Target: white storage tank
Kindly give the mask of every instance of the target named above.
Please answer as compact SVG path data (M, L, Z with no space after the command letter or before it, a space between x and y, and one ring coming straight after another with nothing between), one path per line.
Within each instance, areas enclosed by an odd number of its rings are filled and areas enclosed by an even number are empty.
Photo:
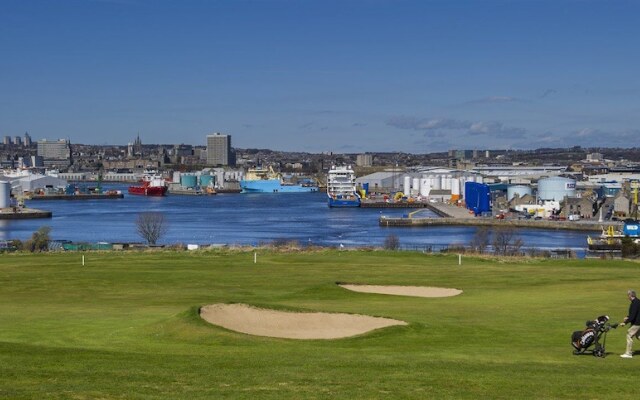
M532 188L528 186L524 185L514 185L512 186L508 186L507 189L507 199L510 201L514 198L517 193L519 197L523 197L525 195L532 195Z
M416 195L420 193L420 179L418 178L413 178L412 183L412 194L416 194Z
M6 208L10 207L11 182L7 181L0 181L0 208Z
M410 195L410 191L411 177L409 176L404 176L403 185L403 192L406 196Z
M431 189L434 190L440 190L441 188L441 180L440 176L435 176L433 179L433 184L432 182Z
M464 192L464 187L467 180L467 177L465 176L461 176L458 178L461 189L461 192Z
M538 185L538 193L537 195L540 200L549 200L562 201L565 196L571 197L575 197L576 193L576 180L574 179L562 177L552 177L539 180Z
M452 196L457 196L459 197L461 192L460 189L460 180L457 178L452 178L451 181L451 192Z
M431 189L431 185L432 179L430 178L422 178L420 184L420 195L425 197L429 196Z

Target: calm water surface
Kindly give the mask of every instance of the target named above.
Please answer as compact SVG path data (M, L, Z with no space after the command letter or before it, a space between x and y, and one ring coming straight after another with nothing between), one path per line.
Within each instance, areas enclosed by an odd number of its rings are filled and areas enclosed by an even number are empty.
M125 199L111 200L64 201L28 201L28 206L53 212L53 219L10 221L0 221L0 239L26 239L41 226L46 225L52 227L51 238L92 242L140 242L141 238L136 234L135 219L140 212L155 211L165 213L169 228L167 234L159 243L230 244L256 245L282 239L323 246L382 246L386 237L392 234L398 237L402 247L459 244L468 244L477 229L473 227L423 227L407 228L379 227L378 222L379 215L400 216L414 210L400 209L363 209L357 208L331 209L327 207L325 193L303 193L299 194L221 194L214 196L186 196L170 195L160 198L125 195ZM585 232L536 230L524 229L518 231L526 246L533 246L545 249L566 248L582 251L586 247ZM126 191L126 186L112 186L108 187ZM422 214L436 216L426 209Z

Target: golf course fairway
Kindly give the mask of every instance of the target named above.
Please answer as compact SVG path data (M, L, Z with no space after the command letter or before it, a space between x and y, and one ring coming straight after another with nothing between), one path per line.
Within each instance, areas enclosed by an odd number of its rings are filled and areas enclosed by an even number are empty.
M605 314L619 322L628 311L627 289L640 290L639 262L610 260L564 260L476 258L464 257L460 266L457 255L427 255L413 252L328 250L284 252L259 249L254 264L254 250L115 252L92 252L82 253L0 254L0 399L390 399L519 399L636 398L640 353L632 359L623 359L626 327L610 331L606 340L607 357L572 356L571 332L583 329L586 320ZM387 318L407 322L347 338L324 340L298 340L260 336L232 331L201 319L199 309L210 304L242 304L261 309L308 313L339 313ZM433 298L354 292L340 287L336 281L359 285L419 286L460 289L461 295Z

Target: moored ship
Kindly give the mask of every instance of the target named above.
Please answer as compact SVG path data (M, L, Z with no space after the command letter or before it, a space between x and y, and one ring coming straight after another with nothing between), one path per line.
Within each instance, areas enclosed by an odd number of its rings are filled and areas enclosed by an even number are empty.
M623 246L622 238L629 238L634 244L640 244L640 222L633 220L629 220L624 223L622 231L616 230L613 226L609 226L606 230L603 227L603 232L599 237L593 238L589 236L587 237L588 249L594 251L621 251Z
M356 185L356 178L355 173L350 166L332 166L328 173L327 182L328 207L360 207L360 196L357 192Z
M164 196L169 188L166 183L162 177L155 175L144 175L140 185L135 185L129 186L128 191L129 194L149 196Z
M269 169L257 168L248 170L244 178L239 182L243 193L295 193L318 192L318 186L314 184L293 184L285 183L281 175L274 172L271 166Z

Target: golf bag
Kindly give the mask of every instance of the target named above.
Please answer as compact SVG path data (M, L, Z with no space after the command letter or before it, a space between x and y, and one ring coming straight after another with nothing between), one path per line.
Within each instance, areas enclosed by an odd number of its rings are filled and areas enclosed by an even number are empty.
M611 329L615 329L619 324L608 324L609 317L605 315L597 317L595 320L586 321L586 329L573 332L571 340L575 355L582 354L586 354L589 352L597 357L605 357L605 351L606 333Z

